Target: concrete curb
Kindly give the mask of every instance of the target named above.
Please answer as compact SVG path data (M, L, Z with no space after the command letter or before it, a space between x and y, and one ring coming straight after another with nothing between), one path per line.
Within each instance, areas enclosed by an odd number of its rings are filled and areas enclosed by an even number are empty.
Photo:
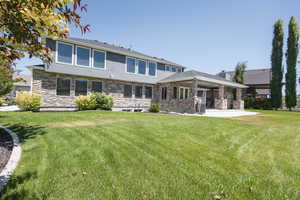
M0 126L0 128L4 129L7 133L9 133L13 140L13 147L12 152L10 156L10 158L7 163L3 170L1 171L0 176L0 193L4 188L4 187L8 181L13 172L17 166L18 162L20 161L21 155L21 146L17 134L6 128L2 126Z

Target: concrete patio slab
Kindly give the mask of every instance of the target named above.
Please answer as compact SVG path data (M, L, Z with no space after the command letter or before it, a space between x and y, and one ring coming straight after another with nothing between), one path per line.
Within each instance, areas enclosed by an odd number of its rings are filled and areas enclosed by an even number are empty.
M259 114L260 113L255 112L251 112L242 110L223 110L211 109L207 109L205 114L186 114L188 113L183 114L177 113L172 113L175 114L191 116L209 117L226 118L238 117L245 116L251 116Z
M17 111L21 110L17 107L19 106L14 106L16 105L12 106L6 106L0 107L0 112L3 111Z

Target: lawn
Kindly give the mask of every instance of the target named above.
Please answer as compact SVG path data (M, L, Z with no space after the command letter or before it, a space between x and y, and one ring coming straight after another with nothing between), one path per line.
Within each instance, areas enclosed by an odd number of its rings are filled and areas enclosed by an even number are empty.
M224 119L180 116L161 114L104 112L100 111L85 111L66 113L50 113L0 112L0 124L10 128L20 136L23 150L22 158L13 177L4 191L0 199L73 199L102 199L106 200L113 199L129 200L136 199L148 200L153 199L211 199L216 195L220 196L222 200L248 200L272 200L279 199L300 200L300 112L278 112L266 111L263 115L251 117L244 117L236 119Z

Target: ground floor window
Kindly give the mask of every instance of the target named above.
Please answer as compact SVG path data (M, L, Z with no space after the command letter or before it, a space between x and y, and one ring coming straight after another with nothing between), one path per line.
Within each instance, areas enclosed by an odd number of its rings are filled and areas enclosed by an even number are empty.
M161 98L162 100L166 100L167 98L167 87L162 87L161 92Z
M92 86L91 91L95 93L101 93L102 91L102 82L98 81L92 81Z
M132 95L132 85L124 85L124 97L130 97L131 99Z
M75 96L86 95L87 95L87 81L85 80L76 80L75 85Z
M180 88L180 99L184 99L184 88Z
M173 87L173 99L177 99L178 89L177 87Z
M150 99L152 99L152 87L146 86L145 89L145 98Z
M135 86L135 98L142 98L143 94L143 87L141 86Z
M185 88L185 98L186 100L189 96L189 89L187 88Z
M70 96L70 90L71 80L68 78L57 78L57 92L56 90L57 95L64 96Z

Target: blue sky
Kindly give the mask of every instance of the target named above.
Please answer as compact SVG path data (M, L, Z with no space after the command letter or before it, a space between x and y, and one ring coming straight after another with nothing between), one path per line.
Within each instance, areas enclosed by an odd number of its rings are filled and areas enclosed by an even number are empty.
M249 1L233 0L188 0L184 1L174 0L128 0L124 1L116 0L103 1L97 0L84 0L88 5L88 12L83 15L83 22L91 25L91 32L82 36L79 30L72 28L71 33L72 36L98 40L126 47L131 47L136 50L152 56L162 57L196 70L214 74L223 70L232 70L238 61L248 61L248 69L263 68L270 68L270 63L271 45L273 33L273 24L278 19L283 19L285 24L285 41L287 34L287 26L291 16L295 16L300 24L300 0L253 0ZM24 66L41 62L37 59L23 59L17 64L18 69L24 69Z

